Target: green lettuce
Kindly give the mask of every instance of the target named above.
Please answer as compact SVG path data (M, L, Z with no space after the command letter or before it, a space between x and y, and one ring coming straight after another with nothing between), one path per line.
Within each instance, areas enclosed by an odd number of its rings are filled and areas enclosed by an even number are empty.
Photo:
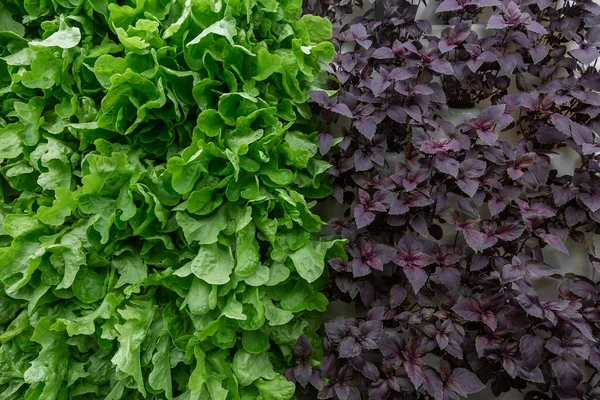
M324 259L343 256L343 242L318 235L324 222L311 211L317 200L331 194L325 163L318 158L316 121L306 103L308 91L317 83L316 75L334 54L329 21L301 14L301 0L60 0L56 1L6 0L0 4L0 352L0 399L235 399L292 399L295 389L281 374L292 362L292 347L302 333L318 344L317 330L328 300L320 292L326 280Z

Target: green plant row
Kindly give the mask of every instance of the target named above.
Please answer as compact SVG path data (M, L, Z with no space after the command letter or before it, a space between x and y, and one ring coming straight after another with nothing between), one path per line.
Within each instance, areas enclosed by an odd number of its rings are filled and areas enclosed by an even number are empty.
M318 236L324 222L310 211L316 200L331 193L326 174L329 165L318 157L316 122L306 104L307 93L317 82L322 63L332 58L331 23L315 16L301 16L301 0L24 0L3 0L0 6L0 300L0 399L228 399L292 399L295 387L280 373L291 364L293 344L304 332L315 345L320 341L315 333L328 300L319 291L325 283L324 259L343 256L343 242Z

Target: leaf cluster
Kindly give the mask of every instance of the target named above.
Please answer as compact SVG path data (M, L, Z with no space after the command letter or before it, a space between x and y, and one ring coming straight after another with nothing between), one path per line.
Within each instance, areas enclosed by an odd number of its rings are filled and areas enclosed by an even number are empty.
M319 399L459 399L489 386L496 396L513 388L519 390L534 386L554 399L599 399L600 284L591 278L598 267L599 157L598 153L600 75L597 70L600 6L590 1L478 1L446 0L436 3L438 15L450 25L434 36L430 21L416 21L416 6L402 0L383 0L378 15L368 14L347 22L334 37L337 53L331 65L330 91L310 94L325 126L319 139L321 150L330 154L333 195L345 212L329 222L347 241L348 260L332 258L328 298L350 303L357 318L340 318L326 323L321 371L328 380L318 394ZM462 120L450 119L452 108L467 105L478 104L481 111ZM473 29L472 23L485 14L491 15L484 31ZM342 136L341 144L332 147L333 136ZM331 127L341 127L341 135Z
M280 400L292 398L295 388L281 373L290 365L296 339L303 334L318 344L316 332L328 300L321 293L326 258L343 257L342 241L318 237L323 223L311 210L316 200L331 193L326 163L318 154L316 122L306 101L322 64L334 55L330 23L321 17L301 16L302 3L294 0L273 1L145 0L24 1L8 0L0 4L0 324L0 399L8 399L251 399Z

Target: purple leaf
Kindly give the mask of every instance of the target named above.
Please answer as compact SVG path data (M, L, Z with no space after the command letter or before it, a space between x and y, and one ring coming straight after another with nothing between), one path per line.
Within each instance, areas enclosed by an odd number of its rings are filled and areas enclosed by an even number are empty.
M563 133L567 135L571 135L571 128L570 126L571 122L569 118L560 114L556 113L553 113L550 117L551 121L556 128Z
M547 34L547 30L541 24L536 21L529 21L525 26L526 30L543 35Z
M443 400L443 384L437 372L431 368L427 368L423 370L424 375L423 386L427 392L436 400Z
M505 71L508 76L512 75L515 68L524 64L521 54L517 53L509 53L511 54L506 54L499 56L497 60L503 70Z
M366 171L372 168L374 164L371 157L363 152L359 150L357 150L354 154L354 166L356 171Z
M362 353L362 349L360 344L353 336L348 336L342 340L339 346L339 356L343 358L348 358L357 356Z
M598 347L594 347L590 349L590 356L589 360L591 365L598 371L600 372L600 350Z
M333 106L330 110L338 114L345 116L349 118L352 118L353 116L352 112L350 110L347 105L342 103L338 103Z
M407 232L397 244L397 251L392 260L393 262L402 267L423 267L432 263L433 261L432 257L423 253L421 245L410 232Z
M306 387L310 380L313 372L311 365L306 362L302 362L304 363L299 363L293 368L294 376L298 382L302 387Z
M372 79L370 87L372 91L374 96L378 97L388 88L392 85L392 81L378 74Z
M553 190L553 195L554 201L557 206L561 206L565 204L574 198L575 198L575 196L573 192L570 188L566 187L558 186L554 186L552 192Z
M502 240L509 241L513 241L519 238L522 234L524 230L524 226L516 223L506 224L500 225L497 229L495 233L495 237Z
M539 367L537 367L529 371L524 368L520 367L522 366L517 366L517 375L526 380L530 382L539 383L543 383L545 382L544 375L542 371Z
M392 79L399 81L403 81L411 78L415 76L417 72L413 69L406 68L402 67L397 67L392 70L389 75Z
M583 378L583 373L580 367L572 361L562 358L557 358L551 361L552 369L557 378L559 383L564 390L573 391L582 380Z
M520 293L515 299L528 314L535 317L542 318L544 313L542 308L539 303L539 299L535 297L528 295L524 293Z
M319 392L317 397L320 399L327 399L332 398L336 395L333 383L327 383Z
M488 23L486 29L503 29L509 26L509 25L505 23L503 18L499 15L493 15L489 18Z
M310 90L309 95L313 101L322 106L323 106L327 105L330 101L329 97L325 91L311 91Z
M347 276L338 275L335 278L336 285L341 292L349 294L351 298L355 298L358 293L360 289L358 285Z
M544 126L538 129L536 133L536 137L539 142L543 144L551 144L561 142L568 138L571 135L565 134L560 131L559 130L549 126Z
M529 52L535 64L540 63L548 54L550 49L548 46L542 45L536 45L529 49Z
M452 390L460 395L465 397L469 394L477 393L485 388L485 386L476 375L469 371L463 368L457 368L453 370L452 374L446 382L446 386Z
M342 383L336 383L334 386L335 393L339 399L340 400L349 400L350 398L350 392L351 388L349 385Z
M422 214L419 214L410 219L410 223L411 227L421 236L425 237L429 237L429 230L427 225L427 221L425 219Z
M294 355L296 359L309 359L312 354L312 346L310 342L306 336L303 333L298 339L294 348Z
M562 340L555 337L549 339L548 340L545 345L545 348L551 352L557 355L562 355L566 353L566 348L563 344Z
M445 53L449 52L450 50L455 49L458 45L450 42L444 38L442 38L438 44L438 49L439 47L440 52Z
M600 55L599 51L594 47L588 47L584 48L577 49L570 51L570 54L583 64L586 65L593 63Z
M491 145L495 143L497 140L499 136L499 134L492 130L483 131L481 130L476 130L477 133L480 139L487 144Z
M375 220L375 213L366 210L362 204L358 204L354 209L354 215L357 227L359 229L363 228L367 226Z
M570 253L569 252L564 243L560 238L554 235L545 233L540 235L539 235L542 239L543 240L552 247L568 255Z
M592 90L600 91L600 73L591 73L584 75L580 78L579 82L585 87Z
M314 368L312 369L311 378L309 379L309 383L318 390L321 390L323 387L323 380L321 376L321 372L318 368Z
M475 342L476 351L479 357L484 357L486 350L495 348L499 343L498 342L495 338L488 336L477 336Z
M380 350L385 359L390 362L391 366L398 367L404 362L403 350L405 346L404 340L398 336L393 336L384 338L380 343Z
M490 328L490 330L495 331L497 327L497 321L495 315L490 311L486 311L481 314L481 320L486 326Z
M361 277L371 274L371 269L367 263L361 258L357 258L352 261L352 270L354 278Z
M535 368L541 364L543 358L544 352L544 340L535 335L531 334L526 334L521 336L520 343L520 349L523 361L523 365L527 370L531 370Z
M578 195L578 199L582 201L590 210L590 211L595 212L600 209L600 192L596 193L597 192L594 192L590 193L581 193Z
M515 262L504 265L501 269L501 276L504 283L513 282L525 278L527 274L527 271L525 266L517 257L517 261Z
M385 47L380 47L373 52L372 56L377 59L384 59L395 58L395 55L391 48Z
M410 106L405 108L404 107L404 111L413 119L418 122L422 122L422 114L421 109L417 106Z
M368 390L368 394L370 399L377 400L383 400L387 399L391 391L389 386L387 382L382 379L380 379L375 382L371 383Z
M461 169L465 177L473 179L480 177L485 173L486 167L486 163L480 160L472 159L467 159L461 163Z
M458 175L459 169L459 162L456 160L444 154L438 154L435 158L434 164L436 168L442 172L455 177Z
M394 308L399 306L403 303L406 298L407 294L407 292L405 288L399 285L395 285L391 288L390 293L390 299L389 301L390 307Z
M404 267L403 271L410 283L412 287L416 295L423 286L427 280L427 273L423 269L416 267Z
M385 264L391 261L396 252L395 248L381 244L375 244L373 253L368 256L372 259L373 268L382 270L382 268L377 268L376 264L380 265Z
M466 194L470 197L473 197L477 191L479 187L479 183L477 180L471 179L460 179L456 181L456 182L459 188Z
M367 36L367 32L366 27L362 24L360 24L356 23L358 24L353 24L350 28L350 32L352 33L354 37L359 38L363 38Z
M481 309L477 301L473 299L462 299L452 308L457 314L463 318L468 321L481 321Z
M506 200L505 200L501 198L496 198L492 197L488 203L488 207L492 216L494 216L498 214L503 211L506 207L507 205Z
M449 289L453 289L459 286L461 278L460 272L455 268L446 267L440 269L439 276L441 282Z
M411 382L413 383L414 387L418 389L423 383L425 378L423 371L421 367L418 363L414 362L408 361L405 365L406 372Z
M396 122L400 123L404 123L407 119L407 115L405 111L404 112L404 107L401 107L397 105L392 105L386 109L386 113L390 118Z
M321 155L326 155L324 154L328 153L332 146L333 142L333 136L327 133L322 133L318 135L318 140L317 138L319 149Z
M517 365L514 358L512 357L503 357L502 360L502 366L508 375L512 378L516 378L517 374Z
M359 338L361 346L366 349L373 349L377 348L377 343L382 335L383 329L383 325L381 321L365 321L359 328Z
M586 218L586 211L578 207L568 206L565 211L565 220L568 226L570 227L574 226L578 223Z
M586 143L590 144L594 143L594 135L590 129L580 124L571 121L571 133L574 139L577 144L582 145Z
M507 107L503 104L497 105L488 107L481 112L477 118L478 127L479 126L498 122L503 115Z
M484 60L483 60L478 57L478 58L467 61L467 65L472 72L477 72L482 65L484 64Z
M357 37L356 41L357 43L363 47L363 48L368 49L371 47L372 43L372 41L368 39L358 39Z
M483 241L483 235L481 232L474 230L462 230L463 235L468 245L473 249L477 251L480 249Z
M432 62L428 64L428 68L434 71L444 75L451 75L455 72L454 71L450 62L444 59L436 59L432 61Z
M454 324L449 320L445 320L442 324L440 331L436 332L435 337L437 343L440 349L444 350L449 345L450 341L450 335L452 335L454 331Z
M426 95L426 96L431 95L435 93L433 89L430 87L426 85L420 84L413 86L413 93L417 94Z
M367 117L362 119L354 121L354 125L360 133L368 139L373 139L374 136L377 130L377 123L373 117Z
M454 340L451 339L448 344L448 346L443 350L452 356L460 360L463 359L463 350L460 343L458 341Z
M539 261L533 260L527 260L525 263L526 270L529 275L536 277L543 277L548 276L559 273L558 270L546 264Z
M400 215L404 214L409 211L410 207L409 208L409 203L406 201L409 199L402 197L404 198L393 200L390 206L389 213L391 215Z
M459 4L457 0L444 0L438 7L436 10L436 13L446 12L460 10L464 7L463 6Z
M457 209L461 212L475 218L479 218L479 214L475 207L475 203L469 199L464 197L457 197ZM483 243L484 237L478 238L479 232L472 230L466 230L462 232L464 233L468 244L475 243L470 240L472 239L476 239L476 248ZM467 236L471 236L471 232L473 232L472 238Z
M329 339L334 343L340 343L347 335L347 329L344 322L344 318L338 318L325 324L325 331Z
M321 371L323 375L324 376L330 375L336 366L337 361L337 357L335 356L331 353L324 355L321 361Z
M379 372L377 368L374 364L370 362L365 359L364 355L360 355L360 356L350 359L350 363L354 369L362 373L366 377L371 380L377 380L379 377Z

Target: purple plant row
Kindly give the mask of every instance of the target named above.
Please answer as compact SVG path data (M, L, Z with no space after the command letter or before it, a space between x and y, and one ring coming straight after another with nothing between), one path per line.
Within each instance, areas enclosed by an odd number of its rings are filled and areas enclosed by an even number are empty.
M363 8L362 0L314 0L305 4L305 12L327 16L339 29L333 40L338 53L331 64L326 90L311 92L314 108L321 116L320 152L330 157L333 195L343 213L329 222L346 241L347 259L330 259L330 283L325 292L329 299L351 304L355 318L335 318L324 325L323 360L312 360L312 347L303 336L295 350L297 366L286 373L309 398L350 400L417 399L455 400L490 387L496 397L507 391L537 391L549 399L600 400L600 284L593 272L600 264L600 78L596 65L600 54L600 6L592 1L512 0L428 0L447 27L438 36L432 35L431 21L415 19L419 5L400 0L380 0L365 15L350 19ZM457 122L453 115L473 106L481 110L476 118ZM472 23L486 22L486 34L474 31ZM586 265L577 265L575 255L586 254Z

